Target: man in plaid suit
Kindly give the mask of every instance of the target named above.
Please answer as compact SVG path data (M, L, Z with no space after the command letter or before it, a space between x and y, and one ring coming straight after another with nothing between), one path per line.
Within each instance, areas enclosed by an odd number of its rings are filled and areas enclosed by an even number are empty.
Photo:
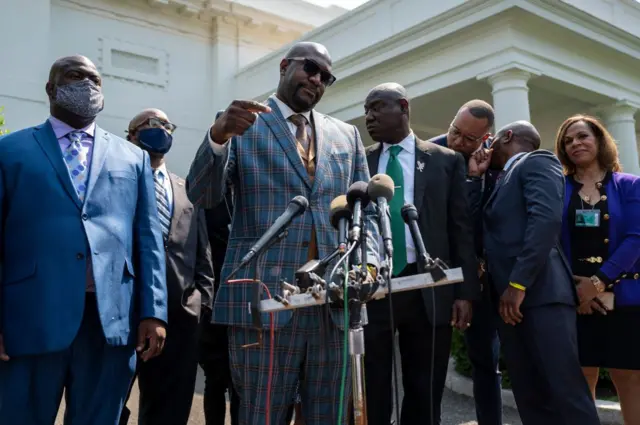
M262 346L242 347L258 340L258 331L253 328L250 307L252 284L228 283L226 278L253 245L285 210L290 200L299 194L309 199L309 209L290 225L288 237L267 251L258 266L259 277L273 295L281 293L279 282L282 277L293 283L294 271L311 259L325 257L337 247L337 233L329 223L329 204L336 196L345 194L352 182L370 180L364 149L358 130L353 126L312 110L335 79L331 72L331 59L325 47L315 43L303 42L293 46L280 63L280 77L277 92L263 104L251 101L235 101L216 119L196 155L187 178L188 196L194 204L210 209L222 201L227 180L234 186L235 211L220 285L213 311L213 322L229 325L229 343L232 377L241 399L240 425L259 425L268 423L281 425L294 396L299 379L303 415L307 425L346 424L348 400L343 400L343 415L338 419L340 384L343 365L342 356L344 334L342 310L333 306L316 307L276 313L274 318L275 340L272 383L268 387L270 342L268 314L263 314ZM370 232L367 263L371 271L377 267L377 226L371 216L373 209L371 205L366 211L367 227ZM235 278L253 278L250 270L243 270ZM345 396L349 393L351 380L347 378Z

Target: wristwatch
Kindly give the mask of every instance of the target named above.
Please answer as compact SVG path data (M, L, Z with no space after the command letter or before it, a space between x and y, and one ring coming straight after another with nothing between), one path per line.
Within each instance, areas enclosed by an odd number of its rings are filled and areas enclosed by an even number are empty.
M605 285L597 276L594 275L590 277L590 279L596 288L599 293L600 293L604 292L606 288Z

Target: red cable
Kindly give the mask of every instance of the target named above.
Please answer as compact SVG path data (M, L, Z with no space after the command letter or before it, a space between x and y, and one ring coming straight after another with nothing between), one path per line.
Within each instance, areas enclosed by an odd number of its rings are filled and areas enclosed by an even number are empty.
M275 337L274 312L269 312L270 320L270 338L269 359L268 378L266 400L266 425L270 425L271 397L271 391L273 375L274 351ZM226 281L230 284L247 283L255 283L255 280L251 279L237 279ZM267 294L268 299L272 298L268 288L262 281L260 283Z

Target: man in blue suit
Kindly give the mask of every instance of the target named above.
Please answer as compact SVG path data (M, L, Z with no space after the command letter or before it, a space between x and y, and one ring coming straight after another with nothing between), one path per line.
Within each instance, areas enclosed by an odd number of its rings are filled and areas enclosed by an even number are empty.
M46 425L54 423L64 389L66 402L65 425L116 425L135 369L137 349L145 361L159 354L163 348L167 316L165 266L161 229L157 216L154 186L148 154L97 126L94 120L103 107L100 75L91 61L79 55L60 59L53 64L46 87L51 115L45 123L0 138L0 259L2 266L0 293L0 414L2 425Z

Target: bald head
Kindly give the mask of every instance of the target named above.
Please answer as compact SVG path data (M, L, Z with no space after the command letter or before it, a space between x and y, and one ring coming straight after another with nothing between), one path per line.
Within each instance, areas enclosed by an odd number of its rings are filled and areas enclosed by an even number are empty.
M524 149L531 151L539 149L541 142L539 133L535 127L528 121L520 120L522 121L516 121L503 127L497 132L496 137L500 135L512 134L513 141L519 144Z
M160 120L165 122L169 122L168 116L161 110L153 108L149 108L142 111L135 116L130 122L128 128L128 133L130 134L135 133L138 128L149 121L152 118L156 118Z
M298 42L293 45L286 54L285 58L303 57L304 58L316 59L321 58L328 66L332 66L332 60L330 55L328 51L324 45L318 43L312 42Z
M73 55L60 58L54 62L50 70L49 77L49 82L53 83L57 83L59 78L70 70L76 70L76 69L88 71L98 76L99 74L95 65L91 60L84 56L80 55Z
M401 99L405 100L408 105L408 98L406 90L403 86L397 83L390 82L381 84L371 89L365 101L366 104L368 100L377 99L385 99L391 101L400 101Z

